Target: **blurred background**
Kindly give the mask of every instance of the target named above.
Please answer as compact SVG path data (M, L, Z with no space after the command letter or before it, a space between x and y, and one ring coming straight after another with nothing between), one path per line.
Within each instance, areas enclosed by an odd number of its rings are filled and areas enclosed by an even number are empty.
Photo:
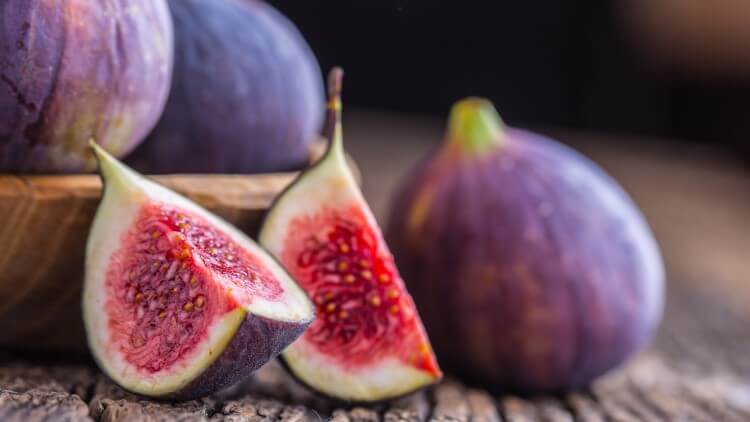
M719 293L722 301L745 313L750 307L746 260L750 253L750 10L748 0L632 0L625 2L607 0L503 2L471 0L460 3L392 0L373 2L270 0L297 25L314 50L324 71L337 64L344 67L345 134L348 148L362 169L365 193L381 223L387 222L390 198L411 167L440 142L451 103L470 94L490 97L507 123L543 132L577 149L599 163L622 184L643 210L660 244L671 281L678 280L702 291L706 298Z
M414 0L384 0L373 2L274 0L270 1L295 22L315 51L324 70L338 63L346 69L350 82L345 93L348 106L405 112L445 115L453 101L468 95L482 95L492 99L507 122L514 125L538 127L559 127L674 138L684 142L722 144L733 150L747 150L750 125L750 2L739 0L637 0L622 2L608 0L504 2L471 0L460 4Z

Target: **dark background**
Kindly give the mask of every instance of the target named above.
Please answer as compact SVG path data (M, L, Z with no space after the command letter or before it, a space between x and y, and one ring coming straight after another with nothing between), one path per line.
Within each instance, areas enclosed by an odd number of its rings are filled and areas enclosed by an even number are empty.
M607 0L510 2L496 1L431 2L425 1L382 0L377 2L273 0L273 4L295 23L311 45L325 71L336 63L346 70L345 97L349 106L445 115L453 101L469 95L479 95L491 98L506 121L514 125L537 127L559 127L675 138L691 142L708 142L745 149L749 132L750 64L732 62L733 51L727 52L728 62L724 65L721 57L700 57L701 51L692 51L690 36L708 38L695 31L711 31L694 24L699 29L683 30L685 19L673 23L677 41L667 41L661 50L652 51L650 47L673 22L655 21L656 32L632 27L627 18L638 13L660 13L656 11L629 10ZM671 8L670 0L651 0ZM716 46L706 45L703 49L710 54ZM688 53L678 51L683 40ZM669 10L666 16L680 15ZM693 13L700 20L700 10Z

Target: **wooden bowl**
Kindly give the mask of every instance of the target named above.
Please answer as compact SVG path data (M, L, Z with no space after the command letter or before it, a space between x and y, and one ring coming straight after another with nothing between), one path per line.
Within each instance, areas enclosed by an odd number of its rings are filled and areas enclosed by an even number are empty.
M20 349L81 351L86 349L80 306L86 239L101 196L101 182L97 175L43 176L24 176L0 175L0 246L0 328L0 346ZM293 180L295 173L260 175L190 175L156 176L155 180L185 195L228 221L250 235L255 237L263 215L275 196Z

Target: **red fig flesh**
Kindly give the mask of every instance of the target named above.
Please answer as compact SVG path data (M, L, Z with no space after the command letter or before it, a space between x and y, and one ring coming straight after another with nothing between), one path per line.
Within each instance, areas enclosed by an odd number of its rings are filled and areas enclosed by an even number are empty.
M232 384L264 364L304 331L313 318L314 310L305 294L274 260L250 240L226 223L184 198L134 173L96 147L106 192L89 236L83 306L85 323L92 352L105 373L124 388L143 395L179 399L200 397Z
M561 144L526 131L505 127L489 101L471 98L455 105L444 145L410 175L401 190L393 207L387 236L434 341L436 352L447 369L491 388L532 392L547 392L587 386L594 378L624 362L648 341L660 319L663 306L664 271L657 245L641 213L617 183L591 161Z
M277 200L268 215L260 236L260 241L300 283L316 305L319 316L307 332L284 352L282 358L294 376L317 391L339 399L366 402L378 401L406 394L437 381L441 376L428 339L411 298L406 289L378 227L348 167L342 145L340 123L337 119L332 141L326 154L313 168L304 173ZM328 103L337 111L340 104L337 93Z

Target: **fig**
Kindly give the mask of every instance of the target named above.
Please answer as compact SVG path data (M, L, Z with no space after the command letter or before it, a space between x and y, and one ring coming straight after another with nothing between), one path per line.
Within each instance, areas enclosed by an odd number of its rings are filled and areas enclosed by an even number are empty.
M260 173L301 169L307 164L309 147L317 137L324 114L324 99L321 72L312 51L293 24L266 2L254 0L169 0L175 28L175 68L171 91L165 111L155 130L128 161L135 169L148 173L198 172L203 173Z
M328 149L319 162L303 173L277 198L261 228L260 243L275 256L307 292L317 308L318 317L308 331L283 352L282 361L293 375L303 383L323 394L341 400L360 402L375 402L403 395L436 382L442 375L412 299L406 289L376 222L355 181L344 154L340 116L340 97L341 71L336 69L331 74L329 103L332 134Z
M173 55L172 25L166 0L80 0L58 1L28 0L5 0L0 5L0 171L8 172L65 173L95 170L95 162L88 149L88 139L93 137L112 154L122 157L136 147L156 124L166 101L170 84Z
M567 146L533 133L505 126L489 101L472 97L454 105L444 143L409 175L395 198L386 235L433 338L437 355L447 370L489 388L535 393L553 392L586 387L594 378L623 363L647 342L661 318L664 292L664 271L659 249L645 220L625 191L598 166Z
M90 349L103 372L125 389L144 396L178 400L197 398L217 391L242 379L274 357L304 331L314 318L314 307L305 293L274 259L240 231L182 196L141 176L118 161L99 147L93 145L104 184L104 194L92 225L87 245L83 302L84 323Z

